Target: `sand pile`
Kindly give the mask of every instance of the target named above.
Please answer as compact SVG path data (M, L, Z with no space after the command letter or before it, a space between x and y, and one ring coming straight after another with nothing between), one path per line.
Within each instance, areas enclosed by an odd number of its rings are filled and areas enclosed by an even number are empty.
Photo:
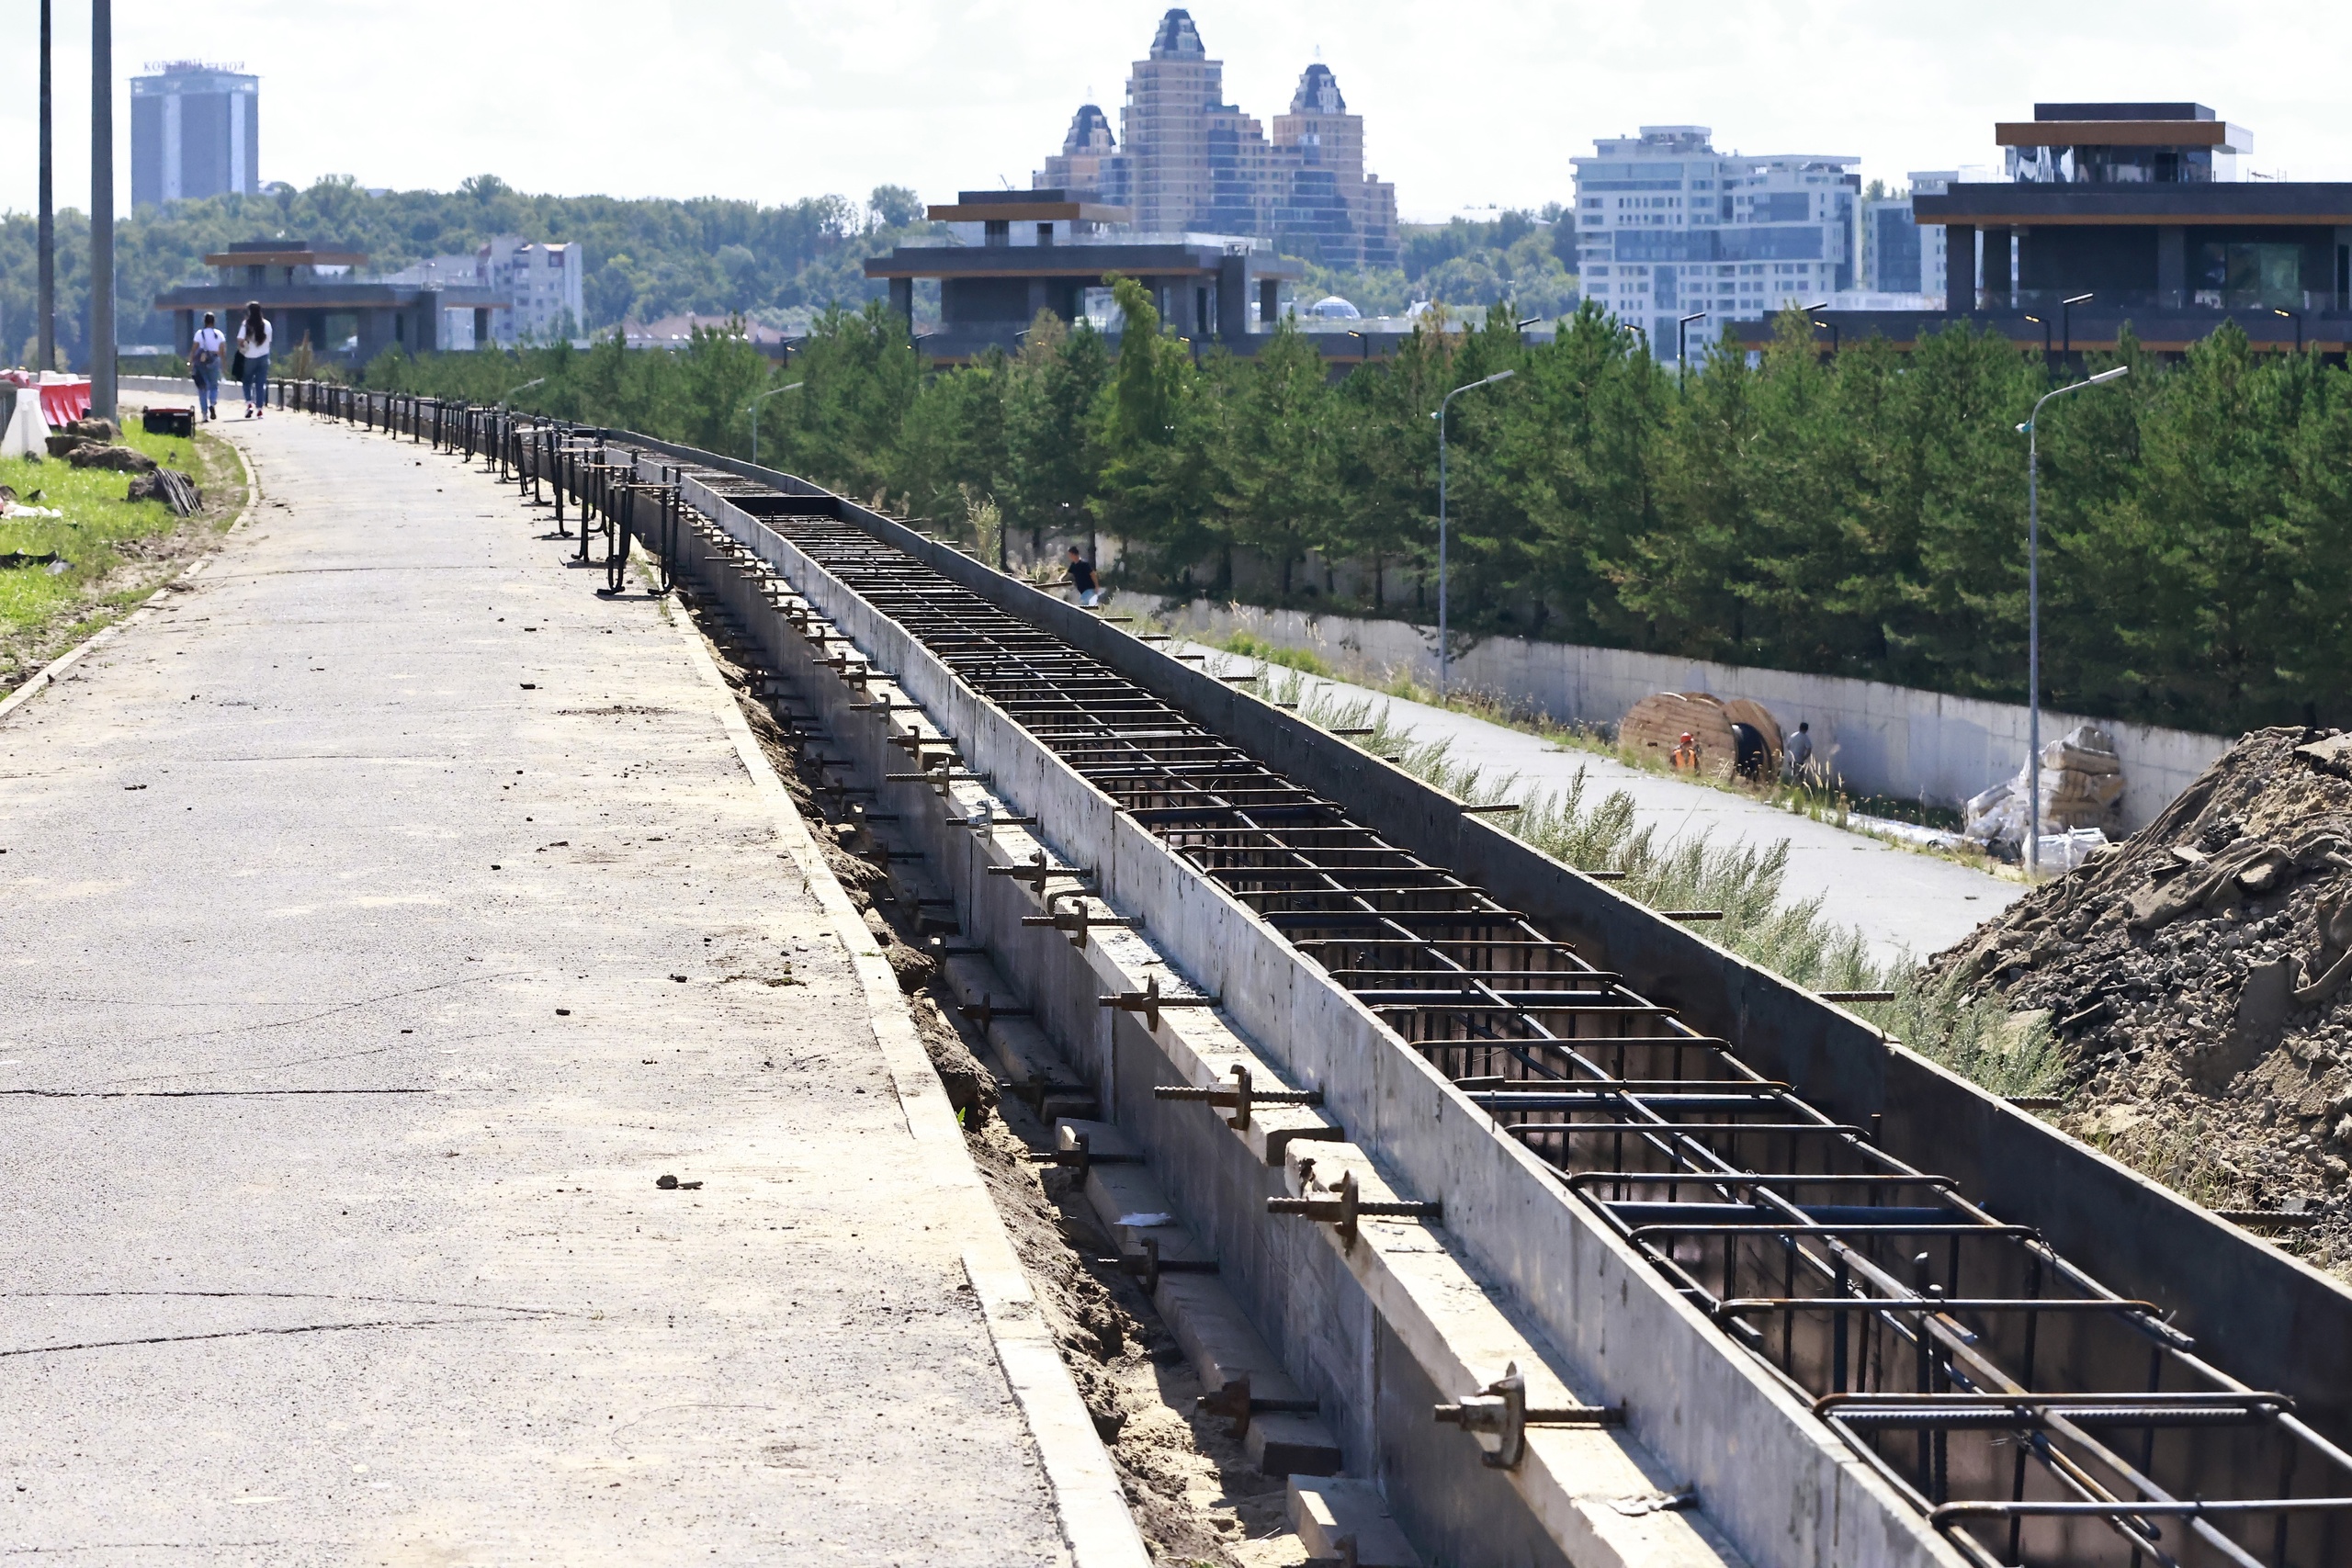
M2023 1025L2045 1017L2066 1063L2065 1109L2056 1117L2069 1131L2215 1209L2284 1211L2301 1217L2264 1225L2283 1243L2339 1271L2352 1265L2352 734L2276 728L2246 735L2151 826L2035 892L1934 963L1977 994L1999 993Z

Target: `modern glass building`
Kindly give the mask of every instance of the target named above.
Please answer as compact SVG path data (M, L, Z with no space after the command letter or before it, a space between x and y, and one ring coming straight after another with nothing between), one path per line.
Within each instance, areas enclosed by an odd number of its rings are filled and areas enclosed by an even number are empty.
M258 192L258 78L231 66L185 61L151 66L151 74L131 77L131 197L133 209L224 194Z
M2127 323L2143 350L2178 355L2231 319L2257 344L2342 355L2352 348L2352 184L2254 178L2245 166L2253 138L2201 104L2164 102L2038 103L2032 118L1993 127L2007 178L1958 179L1938 192L1916 191L1912 205L1923 238L1940 233L1949 261L1938 310L1838 311L1822 318L1828 344L1852 344L1878 333L1901 346L1961 317L2058 356L2112 348Z

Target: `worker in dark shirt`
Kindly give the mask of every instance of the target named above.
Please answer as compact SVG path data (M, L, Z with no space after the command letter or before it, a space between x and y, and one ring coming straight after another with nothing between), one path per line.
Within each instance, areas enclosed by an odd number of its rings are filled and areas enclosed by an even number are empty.
M1097 607L1100 602L1100 592L1094 563L1083 555L1079 547L1074 545L1068 549L1068 574L1072 588L1077 592L1079 605L1089 608Z

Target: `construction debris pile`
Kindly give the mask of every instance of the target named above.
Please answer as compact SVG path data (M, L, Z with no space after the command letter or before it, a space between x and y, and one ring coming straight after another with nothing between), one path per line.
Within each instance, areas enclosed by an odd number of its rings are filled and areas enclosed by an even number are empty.
M2065 1128L2211 1208L2262 1213L2252 1223L2328 1268L2352 1269L2352 733L2276 728L2246 735L2149 827L2036 891L1934 963L1974 993L2005 997L2021 1028L2046 1018L2066 1062Z
M2112 738L2096 726L2083 725L2041 748L2040 776L2041 833L2069 835L2061 868L2078 863L2075 847L2095 829L2100 836L2111 835L2120 824L2126 780ZM2029 764L2012 779L1997 784L1964 804L1964 836L1985 845L2013 849L2022 843L2031 803Z

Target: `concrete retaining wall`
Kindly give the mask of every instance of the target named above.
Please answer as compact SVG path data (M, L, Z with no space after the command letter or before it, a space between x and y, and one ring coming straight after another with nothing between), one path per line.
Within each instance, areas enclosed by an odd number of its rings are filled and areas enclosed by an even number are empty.
M1853 790L1951 807L2017 772L2027 751L2027 708L1859 680L1728 665L1655 654L1507 637L1487 637L1467 645L1453 660L1453 678L1460 684L1561 720L1612 724L1643 697L1657 691L1704 691L1760 701L1791 733L1800 720L1809 722L1822 755ZM1341 671L1377 675L1396 671L1433 685L1438 672L1435 629L1400 621L1364 619L1122 594L1121 610L1151 613L1209 642L1242 631L1316 653ZM2096 723L2115 739L2126 771L2123 823L2134 830L2154 818L2231 743L2221 737L2043 710L2044 742L2083 723Z
M1279 935L954 676L900 628L751 516L724 507L730 534L789 579L953 735L969 768L989 773L992 790L1041 820L1037 831L1066 863L1091 866L1107 900L1148 923L1148 936L1197 987L1223 997L1222 1015L1290 1082L1324 1090L1327 1113L1379 1159L1396 1191L1442 1197L1445 1238L1551 1348L1564 1375L1602 1400L1630 1404L1630 1432L1664 1461L1658 1484L1695 1484L1708 1517L1754 1563L1809 1568L1850 1562L1948 1567L1960 1559L1757 1362L1735 1350L1636 1254L1562 1190L1549 1168L1516 1141L1497 1136L1461 1092ZM1337 1394L1351 1465L1388 1449L1369 1426L1382 1400L1420 1415L1423 1388L1400 1400L1382 1383L1355 1292L1300 1252L1300 1236L1276 1234L1247 1200L1212 1206L1205 1218L1223 1255L1252 1258L1235 1272L1306 1384ZM1069 1005L1042 993L1030 998L1045 1017L1097 1043L1091 1075L1125 1125L1148 1139L1169 1116L1122 1081L1106 1024L1052 1015ZM860 513L859 522L959 581L974 564L881 518ZM1074 620L1048 629L1094 641L1114 634L1075 609L1046 603ZM889 804L903 814L938 807L914 785ZM1178 676L1224 696L1226 688L1163 660Z
M1288 1081L1324 1089L1334 1119L1378 1159L1396 1190L1445 1201L1444 1233L1602 1397L1632 1400L1635 1434L1700 1490L1711 1517L1758 1562L1940 1562L1944 1552L1790 1398L1577 1204L1523 1149L1489 1136L1470 1104L1286 943L912 647L895 625L869 617L851 628L868 651L902 657L975 766L993 772L1001 793L1045 817L1044 830L1070 863L1098 866L1106 897L1150 920L1150 937L1195 983L1226 998L1225 1012ZM2123 1295L2154 1301L2217 1363L2252 1385L2289 1393L2312 1426L2340 1440L2352 1427L2352 1292L1905 1050L1885 1043L1868 1024L1532 851L1421 784L1081 613L845 502L828 497L811 505L865 527L956 581L1085 649L1398 843L1489 887L1499 899L1577 939L1589 959L1736 1045L1745 1058L1844 1123L1883 1115L1889 1150L1923 1168L1945 1173L2002 1219L2037 1227L2061 1253ZM1098 1053L1105 1100L1125 1103L1108 1049ZM782 561L790 547L753 524L763 556ZM774 483L784 479L722 460L719 465Z

